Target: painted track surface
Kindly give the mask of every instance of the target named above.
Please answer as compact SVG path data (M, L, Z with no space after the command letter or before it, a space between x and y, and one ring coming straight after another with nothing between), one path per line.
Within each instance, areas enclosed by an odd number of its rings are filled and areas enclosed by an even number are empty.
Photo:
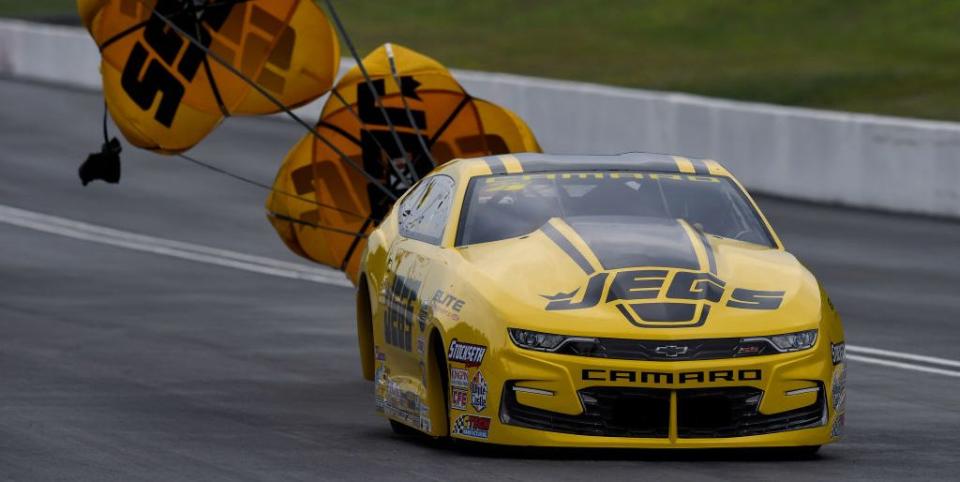
M791 461L766 453L478 450L472 446L427 443L395 436L373 411L372 386L360 378L355 343L351 289L263 275L82 241L0 223L0 478L7 480L248 480L279 479L576 480L642 476L674 480L777 479L951 479L960 467L960 379L851 361L850 365L847 435L842 443L826 447L816 460ZM276 238L263 215L264 192L180 161L127 149L122 184L81 186L74 172L85 154L99 147L101 102L97 94L0 80L0 204L134 232L297 262ZM843 316L850 344L960 359L960 223L828 208L761 198L760 202L790 248L821 278ZM197 157L265 182L301 132L291 123L264 119L231 119L193 152Z

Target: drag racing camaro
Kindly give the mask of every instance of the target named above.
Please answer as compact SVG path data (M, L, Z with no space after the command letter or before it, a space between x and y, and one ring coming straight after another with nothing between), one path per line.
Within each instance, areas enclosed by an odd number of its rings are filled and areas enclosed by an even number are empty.
M736 179L716 161L633 153L616 156L566 156L522 154L450 161L408 189L368 239L358 276L357 321L363 373L374 382L375 403L396 430L500 444L531 446L672 448L795 447L808 451L839 439L844 421L845 375L843 328L834 307L814 276L788 252L758 207Z

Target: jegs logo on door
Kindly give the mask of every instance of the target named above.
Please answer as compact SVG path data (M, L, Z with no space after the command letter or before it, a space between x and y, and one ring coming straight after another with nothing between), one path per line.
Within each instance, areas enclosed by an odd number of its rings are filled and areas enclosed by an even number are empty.
M686 270L648 269L628 269L626 270L597 272L589 277L586 284L570 292L543 296L549 300L545 308L550 311L584 309L594 307L601 303L613 304L630 323L640 327L695 327L705 323L712 305L719 304L729 290L725 305L733 308L757 310L774 310L780 307L785 291L763 291L740 288L729 289L726 282L711 273Z

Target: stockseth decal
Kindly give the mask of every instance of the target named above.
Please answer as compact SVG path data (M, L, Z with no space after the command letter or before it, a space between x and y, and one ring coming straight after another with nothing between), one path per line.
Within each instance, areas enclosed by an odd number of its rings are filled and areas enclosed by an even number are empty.
M673 384L727 382L742 381L762 381L762 370L756 369L693 371L675 373L667 372L628 370L581 369L581 380L585 381L624 382L643 384Z
M486 408L488 387L486 382L481 372L478 369L470 384L470 395L471 405L477 412L481 412Z
M838 344L831 344L832 363L835 365L845 362L845 344L846 343L842 342Z
M473 415L460 415L455 421L453 425L453 433L476 438L488 438L491 418Z
M728 288L727 283L712 273L688 270L666 269L632 269L597 272L587 278L586 284L569 292L542 296L548 300L545 309L551 311L587 309L602 303L614 305L629 322L639 327L689 327L700 326L706 322L711 306L719 304ZM725 306L738 309L769 310L778 309L784 297L785 291L760 291L741 288L732 289Z
M450 369L450 386L465 389L469 388L469 373L467 369L452 367Z
M463 411L466 410L467 402L469 396L467 390L461 388L451 387L451 394L450 403L451 409L459 410Z
M447 358L451 361L464 363L468 367L480 365L486 352L486 347L484 346L460 342L456 339L453 339L450 344Z

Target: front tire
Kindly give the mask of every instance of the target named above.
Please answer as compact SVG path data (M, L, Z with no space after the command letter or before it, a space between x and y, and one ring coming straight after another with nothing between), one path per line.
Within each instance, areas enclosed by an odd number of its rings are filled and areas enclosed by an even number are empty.
M390 426L393 432L398 435L406 437L422 435L422 433L415 429L399 422L391 419L389 419Z
M803 446L790 448L786 449L788 454L792 457L801 460L815 458L818 452L821 447L820 445L815 445L813 446Z

